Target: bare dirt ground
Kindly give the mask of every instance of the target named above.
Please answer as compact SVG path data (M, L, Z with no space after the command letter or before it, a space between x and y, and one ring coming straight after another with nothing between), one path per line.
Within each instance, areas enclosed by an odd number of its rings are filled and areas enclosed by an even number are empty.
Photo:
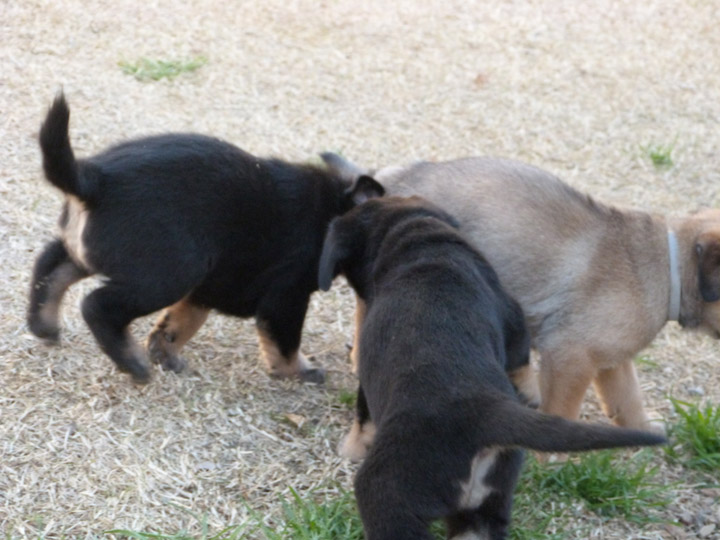
M86 155L127 137L174 130L200 131L227 139L253 153L307 161L324 149L334 150L367 165L489 154L517 158L547 169L606 202L676 214L720 203L720 5L714 0L574 1L365 0L230 2L200 1L0 0L0 471L0 533L13 538L88 538L112 528L197 531L194 519L181 507L206 516L211 528L244 522L251 508L271 519L291 486L302 495L314 487L330 494L336 485L349 489L356 466L338 457L334 448L353 417L337 396L354 385L343 347L351 338L352 294L340 281L330 293L314 295L304 337L304 350L329 371L325 387L270 380L260 365L252 322L214 315L186 349L191 368L181 375L158 372L147 387L134 387L99 350L79 314L79 301L94 285L91 279L73 288L64 305L62 346L48 348L29 334L24 322L28 284L34 256L54 232L62 198L42 180L36 134L54 92L63 86L72 109L71 134L77 155ZM720 402L720 370L717 341L680 331L673 322L644 354L659 367L641 369L648 405L660 418L673 419L669 397ZM663 518L688 523L638 526L577 511L591 538L634 539L696 538L703 525L720 525L717 494L696 489L683 470L660 463L662 483L678 482ZM122 72L117 63L145 57L167 60L200 56L209 59L197 72L158 82L140 82ZM673 168L655 169L642 147L673 144ZM593 396L588 395L586 417L600 419ZM141 338L153 321L148 317L134 327ZM301 429L286 419L289 413L306 419Z

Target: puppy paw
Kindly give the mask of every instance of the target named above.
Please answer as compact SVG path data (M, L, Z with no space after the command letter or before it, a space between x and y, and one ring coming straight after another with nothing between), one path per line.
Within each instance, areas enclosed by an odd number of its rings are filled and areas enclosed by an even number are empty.
M157 331L150 334L146 341L146 348L151 361L155 364L160 365L163 370L178 373L182 372L187 366L187 362L184 358L169 351L166 346L168 340L163 331Z
M324 369L320 368L312 368L301 370L298 374L298 376L301 381L305 383L324 384L326 378L326 374Z
M30 317L28 320L28 327L32 334L41 339L48 344L59 344L60 329L57 326L49 324L39 317Z
M118 363L118 368L122 371L128 373L131 377L134 383L142 385L147 384L151 379L151 371L149 366L145 360L144 355L135 355L137 356L128 357L123 360L122 364Z

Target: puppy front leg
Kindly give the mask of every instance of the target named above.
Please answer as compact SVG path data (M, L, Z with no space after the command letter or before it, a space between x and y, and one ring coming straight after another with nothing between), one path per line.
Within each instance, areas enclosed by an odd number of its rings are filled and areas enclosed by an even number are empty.
M146 347L152 361L164 369L179 373L186 367L187 363L180 355L182 348L186 344L205 322L209 313L209 308L203 307L190 303L186 298L167 308L162 312L155 325L146 340Z
M643 404L642 393L633 361L629 359L622 362L614 368L599 370L593 381L594 387L601 401L605 414L615 423L620 426L664 433L664 429L661 423L651 421L644 409Z
M355 462L360 461L365 458L371 446L375 436L376 430L374 423L371 419L364 392L361 385L358 388L356 407L356 413L351 430L344 439L339 449L339 454Z
M58 238L46 245L43 251L36 260L34 268L30 291L30 298L27 319L29 328L34 335L52 342L57 342L59 338L59 312L62 299L68 288L74 283L86 277L88 273L73 262L62 242Z
M303 382L323 383L325 379L324 370L312 367L312 365L299 350L303 325L309 299L309 295L279 295L275 294L262 300L256 315L257 328L261 353L263 359L271 376L284 378L289 377L299 377Z
M367 307L365 301L356 294L355 296L356 302L355 319L354 338L352 348L350 352L351 368L353 373L358 374L359 356L359 347L361 335L361 328L366 315Z

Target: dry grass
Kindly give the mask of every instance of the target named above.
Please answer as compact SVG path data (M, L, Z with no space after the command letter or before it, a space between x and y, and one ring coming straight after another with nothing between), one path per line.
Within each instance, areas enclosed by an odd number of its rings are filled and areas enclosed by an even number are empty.
M97 0L0 0L0 259L0 532L13 537L86 537L113 528L176 531L196 521L176 505L206 516L215 528L243 522L250 508L272 520L279 514L278 498L338 483L348 490L355 467L337 457L335 448L352 415L337 395L355 385L345 358L344 343L350 339L352 297L345 286L314 297L303 347L330 371L326 388L269 380L260 367L252 324L214 315L187 348L191 369L181 376L159 373L145 389L132 386L99 351L79 315L78 300L92 282L75 287L65 302L62 346L50 349L30 336L23 322L32 259L53 232L60 196L42 181L36 137L40 121L56 90L63 85L73 113L71 132L77 153L84 156L124 137L173 130L193 130L223 137L254 153L304 160L323 150L335 150L368 165L479 154L511 156L548 169L605 201L677 213L720 203L718 161L720 145L720 8L715 0L483 1L293 1L237 2L144 0L108 4ZM645 354L659 367L644 367L641 375L649 406L666 419L674 414L668 397L720 401L720 372L716 342L680 331L672 323ZM626 539L694 538L711 523L720 529L718 491L697 488L697 479L680 466L661 464L661 481L679 484L663 517L680 525L633 525L620 520L606 521L579 509L575 517L589 538ZM145 57L159 59L207 57L199 70L156 82L140 82L122 72L117 63ZM642 149L673 144L673 167L657 170ZM307 419L300 428L285 419L288 412ZM139 337L150 329L148 319L136 325ZM589 398L585 413L597 417L595 401Z

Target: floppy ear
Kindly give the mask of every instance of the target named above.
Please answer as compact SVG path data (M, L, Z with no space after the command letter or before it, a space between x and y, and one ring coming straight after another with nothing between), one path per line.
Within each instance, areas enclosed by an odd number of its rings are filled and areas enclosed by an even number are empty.
M318 284L320 289L327 292L331 287L332 282L337 273L336 268L339 262L350 255L350 245L349 243L338 230L340 228L338 222L339 218L335 218L330 224L325 238L319 264L318 277Z
M353 184L346 192L356 206L372 198L381 197L385 194L385 190L382 185L369 175L362 175L357 178Z
M720 300L720 236L714 234L712 235L701 235L696 244L695 248L698 259L698 267L699 287L702 298L706 302L714 302Z

